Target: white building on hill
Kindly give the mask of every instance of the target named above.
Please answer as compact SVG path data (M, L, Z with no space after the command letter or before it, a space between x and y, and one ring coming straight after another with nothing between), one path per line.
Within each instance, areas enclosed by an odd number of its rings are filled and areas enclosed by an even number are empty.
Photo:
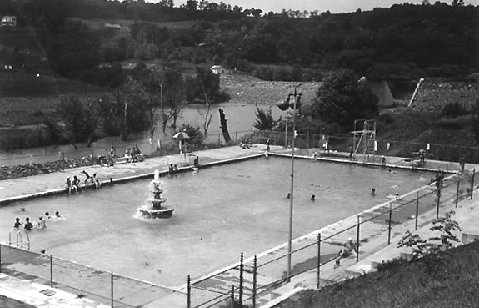
M3 28L5 26L16 27L17 23L17 17L15 16L2 16L1 19L1 24L0 24Z
M230 74L231 72L231 71L227 69L220 65L213 65L211 68L211 72L214 74Z

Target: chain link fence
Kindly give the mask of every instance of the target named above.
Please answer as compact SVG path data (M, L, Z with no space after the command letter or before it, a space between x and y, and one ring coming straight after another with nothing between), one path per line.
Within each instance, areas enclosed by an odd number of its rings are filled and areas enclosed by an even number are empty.
M261 300L288 281L301 274L309 274L315 276L317 287L336 281L321 273L321 269L327 266L335 267L344 262L358 261L365 256L361 247L375 245L374 249L378 250L387 245L393 245L392 238L404 232L406 227L417 229L427 224L443 213L441 209L447 204L456 204L464 198L472 198L475 172L466 173L448 176L442 180L440 185L434 183L400 196L394 196L389 200L357 215L349 217L317 232L302 237L294 241L291 255L293 262L290 276L285 272L288 255L286 246L279 247L255 257L244 260L242 256L239 263L202 279L194 281L188 280L184 294L186 307L228 307L246 305L257 307ZM109 303L117 307L134 307L176 292L165 287L99 270L72 262L6 245L1 245L0 266L2 272L20 275L105 303ZM298 135L294 145L300 148L299 154L308 155L325 155L349 157L351 138L346 136ZM271 145L288 145L293 135L276 132L270 133L258 132L249 134L245 133L234 139L236 143L266 143L268 139ZM143 153L151 156L166 154L170 151L177 154L179 150L174 144L158 148L153 142L139 145ZM391 142L379 140L377 150L374 155L361 157L368 161L380 162L382 152L392 148ZM137 145L127 144L116 145L117 152ZM90 163L95 164L96 153L92 150ZM429 151L434 154L435 145L429 145ZM442 169L458 170L457 166L451 166ZM356 247L347 247L351 240ZM80 153L74 152L63 156L76 155ZM219 141L215 146L222 146ZM63 161L70 158L62 157Z
M350 266L371 254L389 245L398 245L393 239L405 234L406 230L415 231L430 224L432 220L440 217L452 208L456 207L461 200L473 197L475 171L468 173L450 175L440 180L439 184L435 182L400 196L396 196L385 203L379 204L365 211L293 241L291 254L292 262L291 273L289 277L286 272L288 253L286 245L273 249L258 256L244 260L242 255L239 263L193 283L187 289L188 307L258 307L267 302L264 298L271 299L275 297L274 290L280 287L297 276L303 274L315 281L317 288L337 282L340 276L335 277L329 273L321 273L326 268L334 270L343 263Z
M0 246L0 272L22 279L29 280L75 294L80 298L84 297L114 307L139 307L153 301L171 294L176 291L162 286L105 271L52 256L22 249L9 245L1 245Z
M295 148L299 149L298 155L311 155L316 154L321 157L338 157L367 162L381 163L382 156L394 156L403 158L404 162L409 163L414 167L420 167L437 168L436 164L431 160L437 161L441 161L441 168L447 170L456 170L460 168L459 163L462 157L466 163L479 163L479 147L463 146L447 144L427 143L418 143L384 139L371 139L367 152L360 152L354 153L353 146L354 142L357 146L358 139L355 141L352 135L301 134L297 134L295 138ZM262 131L258 131L244 137L250 139L252 143L266 143L268 139L271 144L290 148L293 136L293 132ZM420 150L424 150L424 163L421 159Z

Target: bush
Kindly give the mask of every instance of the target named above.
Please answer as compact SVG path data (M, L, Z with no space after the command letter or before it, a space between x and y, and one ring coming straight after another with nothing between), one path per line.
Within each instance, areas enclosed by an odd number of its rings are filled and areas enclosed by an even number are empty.
M187 139L188 144L198 147L202 145L203 141L203 134L200 129L199 127L194 127L188 124L182 124L182 125L179 130L179 132L185 132L189 137L188 141Z
M387 114L381 114L379 117L379 121L383 122L387 124L392 124L394 121L393 117L391 115Z
M468 114L468 112L465 107L460 104L456 102L457 103L449 103L444 106L441 112L442 116L444 116L447 118L453 118L462 115Z
M452 129L456 129L456 130L465 128L466 127L472 123L472 118L469 116L460 116L462 117L450 118L442 118L438 120L436 124L438 128Z

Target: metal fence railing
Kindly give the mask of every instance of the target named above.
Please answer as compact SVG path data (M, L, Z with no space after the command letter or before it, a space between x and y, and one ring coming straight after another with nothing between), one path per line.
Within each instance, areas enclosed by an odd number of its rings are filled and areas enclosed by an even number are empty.
M384 247L398 244L391 241L394 233L405 233L405 223L410 228L417 230L421 227L428 224L446 212L443 206L457 207L458 202L466 198L472 198L474 183L475 171L468 173L451 175L441 180L439 185L435 182L393 199L342 221L341 229L329 228L324 228L314 235L306 236L297 241L293 241L292 254L293 261L291 274L288 278L286 271L286 261L288 254L285 247L281 247L273 252L264 253L244 261L241 255L239 263L213 275L190 284L187 289L188 307L244 307L258 307L262 296L281 286L294 277L307 272L316 276L316 288L335 282L322 277L321 268L327 265L336 266L346 259L354 263L365 257L361 249L362 246L373 238L379 239L380 245L377 250ZM349 250L345 248L351 238L353 243L353 250L359 251L350 255L342 255Z
M349 135L300 134L297 134L295 138L295 148L299 149L298 154L306 154L310 155L316 152L320 156L338 157L349 158L356 160L381 163L382 156L394 156L402 158L407 162L416 167L422 167L437 168L431 160L437 161L441 161L440 168L447 170L456 170L460 169L459 163L462 156L466 163L479 163L479 147L453 145L449 144L407 142L403 141L383 139L377 139L372 140L367 155L363 152L359 151L350 157L351 152L353 152L353 137ZM246 136L254 143L266 143L268 139L271 145L279 145L285 147L290 147L293 135L290 131L289 133L274 131L258 131ZM421 163L419 152L421 149L425 151L425 161Z
M330 282L321 276L321 268L338 260L338 256L351 237L357 245L356 261L361 258L361 246L369 240L364 234L382 237L383 246L390 245L394 232L401 232L405 222L413 224L416 229L442 214L441 209L446 205L457 205L459 201L465 198L473 198L475 171L449 176L441 180L440 186L434 183L392 199L359 214L341 221L341 229L324 228L315 236L305 236L300 241L293 241L292 254L293 262L291 276L287 276L285 266L288 253L284 247L277 249L273 252L244 260L242 256L238 264L200 280L192 282L188 279L185 295L186 307L216 307L247 304L256 307L262 296L296 276L306 272L316 271L318 287ZM7 245L0 245L0 271L26 275L37 279L44 283L79 294L84 294L93 299L119 307L134 307L168 295L175 291L161 286L96 269L58 258L21 249ZM272 144L285 143L285 134L255 133L241 136L255 143L262 143L269 139ZM305 149L313 148L322 140L320 136L305 136ZM131 145L116 146L118 151ZM35 266L20 266L19 261L23 264L35 264ZM178 154L178 149L172 147L171 151ZM299 147L303 146L301 142L295 142ZM168 152L164 146L162 154Z
M144 281L135 279L105 271L52 256L1 244L0 247L0 272L12 275L23 279L34 280L39 283L75 294L79 297L85 297L92 300L115 307L139 307L152 301L172 294L174 291L165 287Z
M138 137L126 142L110 141L105 140L95 143L90 147L83 145L55 147L47 147L40 149L27 149L16 151L0 151L0 179L25 176L56 171L77 166L83 166L91 164L97 164L102 156L108 156L113 146L117 156L123 156L127 149L139 148L142 154L148 157L152 157L179 153L178 145L176 141L170 138L151 139L144 137ZM355 155L354 159L358 159L376 162L380 162L382 156L397 156L413 162L420 167L417 153L421 149L425 149L427 159L459 162L462 156L467 163L479 162L479 148L444 144L426 144L389 140L375 139L376 145L365 155L361 154ZM323 156L337 156L348 157L352 149L353 137L347 135L335 136L319 134L298 134L295 139L295 147L300 149L299 154L311 154L315 152ZM246 130L246 131L229 132L232 140L229 144L225 143L222 134L208 134L208 138L200 145L188 144L188 151L194 151L238 144L247 140L252 143L265 143L269 139L271 145L289 146L293 136L291 132L286 133L275 131L271 132ZM460 168L458 163L448 163L445 168L451 170Z

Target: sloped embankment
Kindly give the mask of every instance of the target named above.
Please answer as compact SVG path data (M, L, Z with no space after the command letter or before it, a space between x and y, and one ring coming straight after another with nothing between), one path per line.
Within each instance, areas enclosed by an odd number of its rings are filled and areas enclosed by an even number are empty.
M388 264L380 271L332 286L326 287L321 291L304 291L299 293L276 307L280 308L345 307L435 307L439 308L460 307L476 307L479 300L479 262L477 258L479 251L479 242L474 242L468 245L460 246L451 250L441 258L429 256L415 262L395 262Z

